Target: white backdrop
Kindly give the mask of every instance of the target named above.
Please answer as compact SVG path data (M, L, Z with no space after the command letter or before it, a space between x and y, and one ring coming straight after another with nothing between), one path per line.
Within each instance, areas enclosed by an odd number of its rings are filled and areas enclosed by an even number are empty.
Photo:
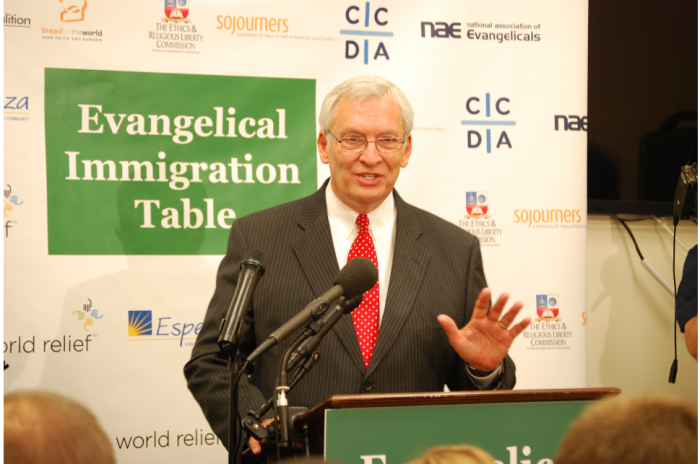
M396 185L404 199L480 236L486 275L493 292L506 291L526 304L521 314L536 319L510 350L518 368L518 389L586 387L585 279L586 245L586 108L587 2L543 0L453 1L438 4L415 1L319 2L179 0L183 21L167 21L163 1L82 2L6 0L5 5L5 382L5 392L26 388L50 389L75 398L94 410L114 442L120 462L188 462L193 458L224 462L225 454L186 387L182 367L189 357L197 324L201 321L214 288L215 271L222 255L49 254L49 216L54 205L81 205L86 199L67 190L60 198L50 196L46 184L54 179L47 169L47 126L55 122L44 112L45 68L200 75L314 79L317 110L325 94L341 80L370 72L392 80L409 96L416 114L411 161ZM154 325L151 335L139 336L129 332L129 311L149 311ZM316 179L303 180L312 190L329 176L328 168L318 162ZM172 88L174 102L196 92L194 88ZM84 224L75 223L75 234L86 234ZM96 101L107 89L95 87ZM105 184L95 183L95 193Z

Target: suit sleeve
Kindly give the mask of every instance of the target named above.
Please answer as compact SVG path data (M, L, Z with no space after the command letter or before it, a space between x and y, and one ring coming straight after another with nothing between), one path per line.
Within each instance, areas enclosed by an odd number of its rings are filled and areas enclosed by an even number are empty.
M235 220L230 233L227 252L218 269L215 292L207 310L202 328L195 343L190 361L185 365L184 372L188 383L188 387L199 404L212 429L228 449L229 404L230 400L230 373L227 367L228 357L220 352L217 344L221 325L236 289L240 263L243 253L248 249L246 240ZM239 410L242 418L248 411L256 409L267 400L262 393L249 382L248 375L243 374L239 383ZM241 351L248 354L255 347L253 321L253 310L255 303L254 297L246 322L248 326L248 337L242 342Z
M473 309L480 291L488 285L484 273L479 241L469 233L468 238L469 258L467 262L465 313L465 321L470 321ZM475 390L479 389L473 382L467 371L465 362L461 358L457 357L447 384L448 388L452 391ZM502 389L512 389L516 384L515 365L510 357L506 355L501 376L489 389L493 390Z

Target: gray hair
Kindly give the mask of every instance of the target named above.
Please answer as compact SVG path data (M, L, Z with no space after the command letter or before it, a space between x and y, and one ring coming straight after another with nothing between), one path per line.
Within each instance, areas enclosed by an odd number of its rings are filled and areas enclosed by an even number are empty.
M116 458L110 441L95 415L78 402L59 394L43 391L18 391L4 396L4 454L5 462L44 464L68 463L73 464L116 464Z
M319 116L319 123L321 131L328 132L332 127L336 114L336 108L341 100L364 102L380 99L387 95L395 101L399 106L405 134L410 134L412 130L414 115L413 109L405 94L392 82L374 75L361 75L346 80L338 85L328 93L323 102Z

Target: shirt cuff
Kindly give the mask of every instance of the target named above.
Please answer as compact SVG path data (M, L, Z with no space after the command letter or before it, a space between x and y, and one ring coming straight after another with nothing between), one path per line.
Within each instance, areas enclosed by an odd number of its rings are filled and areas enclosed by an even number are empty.
M478 375L476 372L482 373L478 371L465 362L467 372L475 386L479 389L487 389L496 382L496 380L500 379L503 365L503 361L502 360L498 367L486 375Z

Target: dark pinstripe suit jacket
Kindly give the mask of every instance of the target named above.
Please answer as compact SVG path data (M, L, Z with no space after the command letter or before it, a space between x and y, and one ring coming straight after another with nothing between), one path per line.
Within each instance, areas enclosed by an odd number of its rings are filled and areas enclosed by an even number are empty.
M365 369L351 317L344 316L320 344L321 361L288 396L290 405L311 407L335 394L443 391L445 383L452 391L476 389L466 371L465 364L454 352L436 318L440 314L449 314L460 328L467 323L480 289L486 286L478 240L456 226L406 203L394 192L397 214L395 249L389 288L377 343L369 368ZM219 353L217 342L221 323L235 290L240 260L247 249L258 248L265 252L266 270L257 287L249 316L252 328L244 350L249 351L310 302L330 289L339 270L326 211L325 192L325 186L311 196L246 216L235 221L231 229L227 253L218 270L216 288L190 359L185 368L188 385L216 434L227 444L229 389L229 378L225 358ZM239 408L242 417L272 396L280 359L295 336L291 336L257 360L252 376L241 379ZM495 388L512 388L515 383L515 366L507 356L504 377Z

